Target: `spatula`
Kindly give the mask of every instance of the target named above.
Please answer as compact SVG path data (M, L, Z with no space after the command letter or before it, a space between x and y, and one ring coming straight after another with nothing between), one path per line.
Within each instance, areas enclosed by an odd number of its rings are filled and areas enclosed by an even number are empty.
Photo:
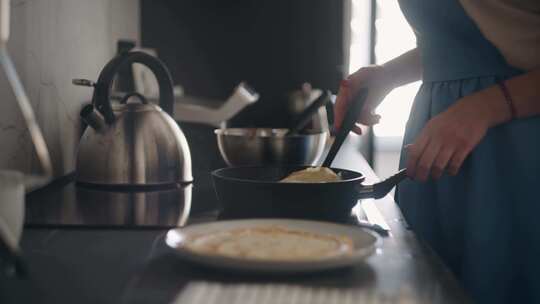
M368 89L361 89L358 93L356 99L351 101L344 118L341 126L338 132L322 165L324 167L330 167L338 152L349 133L354 127L358 117L361 112L368 94Z

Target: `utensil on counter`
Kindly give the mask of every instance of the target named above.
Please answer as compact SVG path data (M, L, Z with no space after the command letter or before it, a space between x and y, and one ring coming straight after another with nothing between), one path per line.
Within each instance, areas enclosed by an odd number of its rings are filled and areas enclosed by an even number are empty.
M23 173L18 171L0 170L0 273L9 276L17 276L22 277L25 273L25 266L21 257L18 244L23 230L25 203L25 179Z
M181 121L183 125L183 131L187 133L185 125L192 124L213 127L209 133L213 137L212 130L216 127L223 127L231 119L246 107L251 105L258 101L259 95L247 82L243 81L236 85L230 95L225 99L213 99L185 94L184 89L181 85L177 84L173 87L175 103L173 118L177 121ZM150 71L143 66L137 65L132 65L132 71L133 77L132 81L136 91L144 95L150 102L159 99L159 87ZM148 54L157 57L157 52L155 49L138 47L137 50ZM135 45L135 41L129 41L132 43L128 47Z
M378 224L370 222L369 220L357 219L356 218L356 222L354 224L359 226L373 231L377 233L382 236L388 236L390 230L389 230L382 226Z
M5 72L9 83L13 89L14 95L22 114L26 126L29 132L30 138L34 146L37 158L42 168L42 174L25 174L23 177L24 187L27 192L38 188L45 185L52 178L53 170L50 156L44 137L38 124L29 99L19 78L5 44L0 47L0 62Z
M328 136L328 132L304 132L303 134L287 135L288 129L248 128L229 128L225 129L216 129L215 133L217 137L218 145L221 154L227 165L232 166L277 165L282 164L301 164L310 165L315 163L319 160L323 153Z
M88 80L74 80L73 84L94 86L93 102L81 109L81 116L88 125L80 141L77 153L76 174L77 184L105 188L127 188L150 189L158 187L171 187L192 182L191 157L187 140L177 123L171 118L174 102L172 80L168 70L160 60L143 52L127 52L116 56L103 68L96 83ZM127 93L119 103L111 103L111 88L115 76L121 67L134 63L141 63L154 72L159 85L159 106L147 102L144 96L134 92ZM128 99L138 99L138 102L128 102Z
M175 90L175 120L184 122L195 123L217 127L224 127L227 123L231 119L246 107L251 105L258 101L260 95L245 82L240 82L234 89L231 95L225 100L212 100L200 97L188 96L184 95L182 91L176 85Z
M250 219L248 220L231 220L191 225L181 228L169 230L165 239L166 244L181 258L190 262L221 269L254 273L271 274L283 274L306 273L339 268L355 265L363 260L373 253L379 244L379 239L372 233L354 226L323 222L301 220L275 219ZM349 238L352 242L352 253L317 259L279 260L261 260L239 257L200 253L190 250L188 242L195 237L219 232L234 231L241 229L267 228L270 227L278 227L303 232Z
M383 234L388 234L391 230L391 229L387 222L377 207L375 201L371 199L367 199L362 201L359 205L360 210L366 218L366 221L372 225L377 226L379 231Z
M318 112L319 108L331 102L331 97L332 95L330 91L327 91L323 93L312 103L300 114L292 128L291 127L285 135L288 136L295 135L301 133L306 126L312 119L313 115Z
M41 174L26 174L20 171L0 170L0 271L9 276L24 277L26 273L25 265L20 253L19 242L23 227L25 205L25 193L45 185L52 178L53 170L51 159L44 137L36 119L32 106L9 54L7 47L10 31L10 0L0 0L0 64L12 89L21 113L42 170Z

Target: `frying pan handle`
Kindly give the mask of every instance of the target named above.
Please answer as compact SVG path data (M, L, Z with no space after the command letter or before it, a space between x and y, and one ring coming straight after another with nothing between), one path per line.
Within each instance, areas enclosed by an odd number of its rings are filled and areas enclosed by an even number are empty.
M394 174L383 181L372 185L360 185L357 193L358 199L371 198L379 199L383 197L389 193L397 184L404 180L407 176L406 169L401 169L398 173Z

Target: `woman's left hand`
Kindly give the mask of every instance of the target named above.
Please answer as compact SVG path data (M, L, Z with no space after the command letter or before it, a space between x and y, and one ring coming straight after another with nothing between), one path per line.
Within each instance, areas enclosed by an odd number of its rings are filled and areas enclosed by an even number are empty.
M406 147L408 153L407 166L407 173L409 177L422 181L426 181L430 175L435 179L440 178L444 171L452 175L456 175L465 159L484 137L487 131L492 124L493 112L481 95L470 95L459 100L445 111L432 118L428 122L414 142Z

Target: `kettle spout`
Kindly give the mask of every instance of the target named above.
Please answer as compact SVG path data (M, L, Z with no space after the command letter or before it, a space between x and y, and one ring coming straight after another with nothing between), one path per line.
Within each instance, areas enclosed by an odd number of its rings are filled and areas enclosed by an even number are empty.
M96 131L96 132L101 133L105 132L108 128L108 126L105 121L105 120L102 115L98 112L92 104L88 104L81 109L80 115L84 122L86 123Z

